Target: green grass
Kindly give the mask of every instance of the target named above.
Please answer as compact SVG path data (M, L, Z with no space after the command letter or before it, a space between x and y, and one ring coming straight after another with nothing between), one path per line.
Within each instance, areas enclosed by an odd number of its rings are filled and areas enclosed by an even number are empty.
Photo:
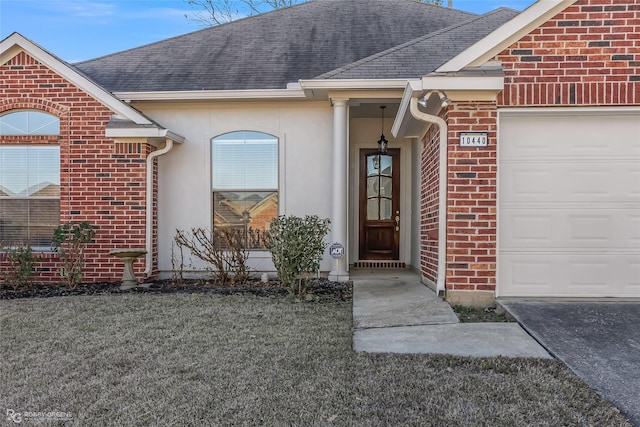
M498 314L495 307L483 308L477 308L458 305L451 306L461 323L470 323L495 322L499 323L504 322L514 322L514 320L509 318L504 314Z
M524 359L471 359L445 356L353 353L351 349L351 302L305 304L287 303L284 298L202 295L131 295L85 296L0 301L1 364L0 371L0 410L71 412L74 425L127 426L161 425L278 426L406 426L479 425L506 426L543 425L583 425L630 426L624 417L557 361Z

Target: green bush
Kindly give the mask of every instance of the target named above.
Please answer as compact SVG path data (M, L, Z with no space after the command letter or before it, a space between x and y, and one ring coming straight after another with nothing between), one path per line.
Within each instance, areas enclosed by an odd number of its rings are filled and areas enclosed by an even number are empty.
M86 222L76 223L71 222L58 226L54 231L54 236L52 242L52 249L59 254L60 260L62 264L60 271L61 276L65 278L70 289L75 289L82 280L82 272L84 265L84 251L86 247L92 240L95 234L95 230L93 226Z
M303 218L295 216L280 216L274 219L270 224L266 246L270 250L275 267L281 281L291 294L298 296L307 296L309 281L312 276L318 272L323 255L327 245L324 240L329 230L330 219L321 219L317 216L307 216Z
M21 244L16 244L18 245L3 247L2 249L8 262L8 268L4 275L4 279L5 283L12 285L15 291L28 285L36 263L41 261L40 257L34 256L32 249L29 245Z

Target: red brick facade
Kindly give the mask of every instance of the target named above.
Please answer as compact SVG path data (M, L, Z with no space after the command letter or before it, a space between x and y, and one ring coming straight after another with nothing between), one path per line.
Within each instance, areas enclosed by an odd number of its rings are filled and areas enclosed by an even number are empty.
M87 248L83 282L116 281L122 276L122 263L108 253L113 248L145 247L145 160L151 149L151 145L129 144L118 144L105 136L105 127L113 112L68 81L23 52L0 66L0 114L16 110L40 110L60 117L60 135L55 137L25 136L4 136L0 138L0 144L56 144L60 146L60 223L71 221L77 222L86 221L97 227L95 241ZM58 274L58 256L54 253L42 253L43 262L38 265L34 280L50 282L64 281ZM134 267L139 276L145 263L138 261ZM0 265L6 269L6 261Z
M440 142L438 126L431 126L424 139L424 143L422 148L421 169L422 184L420 197L421 205L420 227L421 231L420 248L420 268L424 277L435 284L437 278L438 264L438 253L439 195L439 146Z
M447 251L447 290L495 290L496 262L496 194L497 110L494 102L461 103L457 102L448 107L446 117L449 130L448 153L448 186ZM458 135L462 131L488 132L488 148L465 148L459 146Z
M580 0L508 48L496 57L502 62L505 75L505 88L499 99L499 106L554 106L599 105L640 105L640 5L637 0Z
M455 102L443 114L449 125L448 166L447 270L446 276L447 290L495 291L497 254L496 240L497 220L497 107L640 105L640 4L635 0L580 0L496 56L502 62L505 75L505 85L496 102ZM435 282L437 270L437 200L438 142L437 128L433 126L423 140L422 171L422 198L421 269L423 277ZM489 148L462 148L457 144L460 131L488 131Z

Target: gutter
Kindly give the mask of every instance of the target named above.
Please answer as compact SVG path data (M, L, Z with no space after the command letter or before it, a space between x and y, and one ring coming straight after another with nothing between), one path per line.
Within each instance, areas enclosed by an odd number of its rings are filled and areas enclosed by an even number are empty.
M447 217L447 204L448 172L447 168L448 156L448 129L446 121L438 116L425 113L419 110L417 97L412 97L410 101L410 113L417 120L438 125L440 134L439 159L439 209L438 213L439 217L438 232L438 261L436 287L436 291L438 295L443 295L446 288L446 281ZM426 94L425 99L428 101L433 91Z
M167 138L165 141L165 145L163 148L150 153L146 160L146 213L145 246L146 253L145 258L145 262L144 279L148 279L152 275L153 252L153 171L154 161L156 158L169 152L173 149L174 143L172 139Z

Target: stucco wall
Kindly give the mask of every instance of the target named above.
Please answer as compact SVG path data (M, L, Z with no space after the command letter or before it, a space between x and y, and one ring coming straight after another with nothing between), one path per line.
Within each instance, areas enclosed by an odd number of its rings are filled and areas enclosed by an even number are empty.
M193 227L210 227L212 222L211 159L211 138L229 132L247 130L262 132L276 136L279 140L279 214L301 216L312 214L328 219L331 214L333 111L328 102L292 102L275 103L244 102L173 104L169 108L161 104L135 106L162 125L187 138L184 143L175 147L173 151L159 158L158 225L159 269L167 274L171 267L171 243L177 229L187 230ZM270 254L264 251L251 251L251 267L258 271L273 270ZM324 271L329 271L331 258L327 256L320 267ZM203 268L202 264L194 260L195 269Z

